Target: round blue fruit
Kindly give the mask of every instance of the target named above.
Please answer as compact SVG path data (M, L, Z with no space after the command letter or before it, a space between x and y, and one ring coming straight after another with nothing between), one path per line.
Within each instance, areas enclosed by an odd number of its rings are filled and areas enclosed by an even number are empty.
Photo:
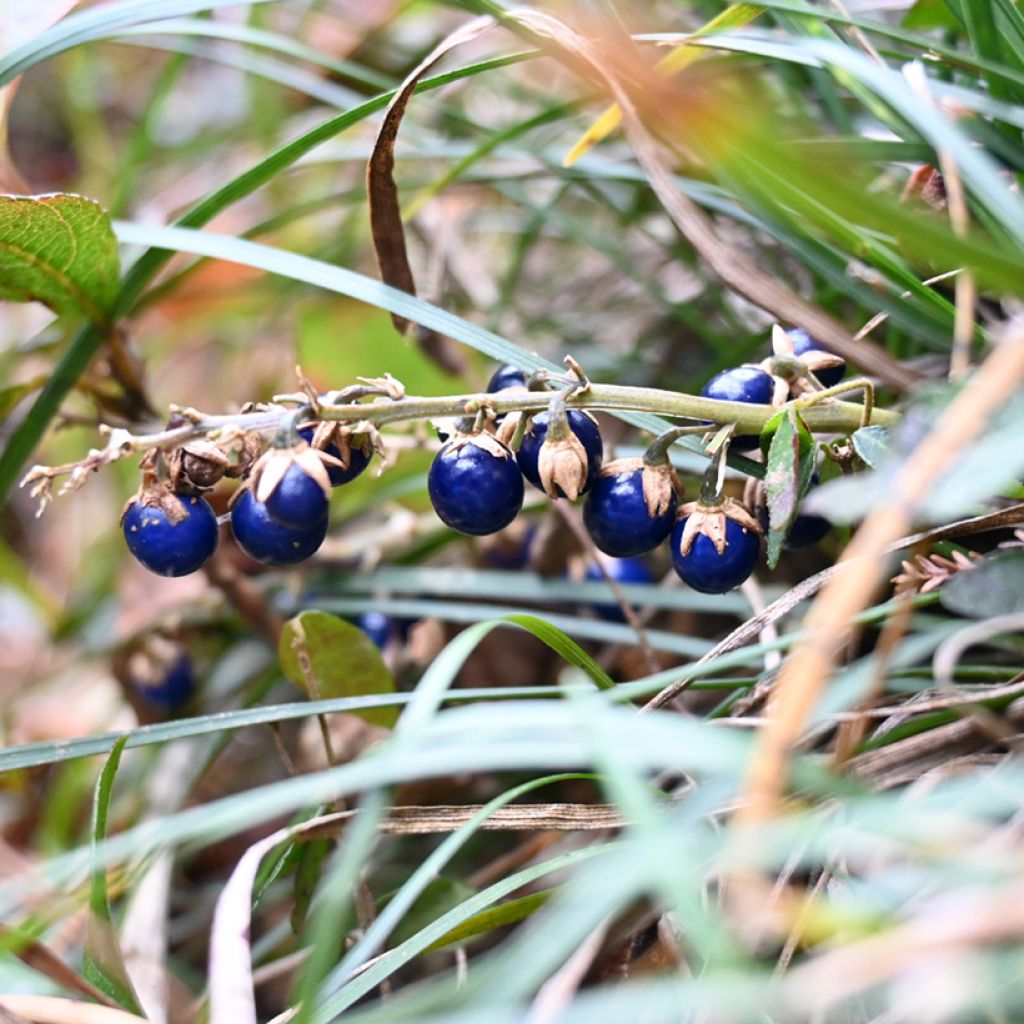
M470 443L459 440L443 447L433 460L428 475L428 492L437 516L448 526L464 534L482 536L497 532L509 525L520 511L524 496L523 482L515 460L510 454L502 456Z
M266 510L273 519L287 527L302 529L319 524L328 514L328 501L321 486L296 463L292 463L265 502Z
M174 524L161 507L154 505L143 505L136 501L130 505L123 519L123 531L129 551L146 568L159 575L171 577L184 576L197 570L212 556L217 546L218 532L216 517L210 505L202 497L178 494L187 517Z
M603 444L599 430L594 420L584 413L576 410L567 410L569 427L582 444L587 456L588 463L586 481L580 493L587 493L592 487L599 474L603 457ZM547 412L541 412L534 416L523 438L517 457L519 467L526 479L536 487L543 490L539 472L539 460L540 450L547 435L549 418ZM565 496L559 487L559 496Z
M823 539L831 531L831 523L826 519L817 515L805 514L798 514L790 527L784 542L784 547L795 550L815 545Z
M232 507L231 516L232 529L236 540L243 551L255 560L268 565L285 565L297 563L309 557L320 547L327 533L328 521L326 515L317 523L301 528L288 527L271 516L265 504L257 501L250 490L244 490Z
M372 457L372 452L353 446L350 450L349 463L346 468L326 464L331 485L337 487L350 482L360 475L368 466ZM308 443L312 442L314 431L313 427L306 427L299 430L300 436ZM341 452L335 444L331 443L323 449L325 453L339 459L341 458Z
M195 687L195 678L192 660L184 650L178 659L169 666L165 675L162 679L155 681L132 679L131 683L134 690L147 704L168 712L175 710L185 703L192 694Z
M509 364L500 367L491 377L486 389L487 393L495 393L505 389L517 387L525 387L527 382L527 376L525 372Z
M722 371L713 377L704 387L701 392L702 396L718 400L740 402L751 404L771 404L775 385L772 378L765 370L754 367L741 366ZM759 446L759 437L755 435L739 435L733 437L731 445L734 450L741 451L753 450Z
M676 500L674 496L670 508L660 515L651 516L644 499L641 466L615 475L599 475L587 497L583 512L584 523L596 546L605 554L618 558L625 558L646 553L661 544L671 532L676 513Z
M646 563L640 558L613 558L604 559L602 563L609 576L616 582L623 585L637 584L644 585L654 583L654 577ZM594 604L594 610L600 617L610 621L625 622L626 618L619 604ZM584 576L586 581L605 582L605 577L598 565L591 562L587 567Z
M794 355L799 358L811 351L829 351L802 328L793 328L786 332L793 344ZM844 377L846 370L846 365L844 364L820 370L815 375L825 388L837 385Z
M395 624L390 617L379 611L368 611L357 615L355 623L379 649L383 650L388 644L395 631Z
M694 590L711 594L724 593L742 584L752 573L757 561L760 547L760 536L731 519L726 519L726 547L720 555L712 540L703 534L697 534L688 555L682 555L680 549L683 533L688 517L683 517L676 523L671 540L671 553L675 571L684 582Z

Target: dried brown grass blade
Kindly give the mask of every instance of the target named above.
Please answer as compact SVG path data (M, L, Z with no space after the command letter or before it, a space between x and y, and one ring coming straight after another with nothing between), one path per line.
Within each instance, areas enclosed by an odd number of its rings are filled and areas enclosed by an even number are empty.
M483 16L467 23L444 39L404 80L386 111L368 163L367 181L371 231L380 273L384 282L411 295L416 295L415 282L409 261L398 191L394 178L394 152L398 131L410 100L420 79L434 63L454 48L474 39L496 23L491 16ZM438 333L413 324L397 315L392 315L395 326L403 335L411 331L421 349L447 370L458 373L464 371L465 363L460 350L453 342Z
M769 819L775 814L787 781L790 755L829 676L838 650L849 633L854 616L867 605L887 570L886 551L909 527L921 493L954 462L961 449L982 433L988 423L1024 379L1024 323L1015 324L936 422L935 426L906 461L886 500L877 505L861 526L804 620L805 639L797 644L781 670L764 729L760 731L736 824L741 827Z
M892 387L904 389L917 382L917 376L875 343L855 337L830 316L786 287L717 234L710 219L678 188L660 156L654 137L645 125L622 82L627 79L640 83L639 88L659 103L670 104L681 102L684 96L649 67L635 60L619 71L610 70L609 54L622 61L634 51L632 47L607 47L601 50L559 20L538 11L516 10L508 15L531 32L557 43L569 56L591 68L607 86L621 109L626 137L651 187L674 224L723 283L781 321L800 325L838 354L860 364Z
M760 613L741 624L698 660L697 665L708 663L756 639L766 626L780 619L802 602L817 594L839 571L839 566L835 565L809 577L777 599ZM1024 522L1024 504L1017 504L1004 509L970 518L935 529L906 536L887 546L885 555L937 541L1007 528ZM689 675L673 681L646 703L642 710L655 710L668 704L687 688L695 677Z
M117 1008L78 1002L60 997L29 995L0 995L0 1009L14 1015L17 1021L28 1021L34 1024L147 1024L145 1019Z

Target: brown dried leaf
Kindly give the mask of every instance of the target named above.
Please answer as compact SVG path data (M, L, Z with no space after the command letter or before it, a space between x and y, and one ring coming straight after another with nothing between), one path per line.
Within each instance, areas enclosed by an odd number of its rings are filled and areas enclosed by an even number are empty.
M379 268L384 282L411 295L416 295L415 283L409 262L397 186L394 179L394 149L400 124L420 78L439 59L455 47L474 39L495 24L493 17L485 16L469 22L448 36L406 77L386 111L368 164L367 181L371 231ZM443 368L456 373L464 372L465 363L460 350L453 342L434 331L413 325L403 318L393 314L394 327L404 334L412 330L419 347Z

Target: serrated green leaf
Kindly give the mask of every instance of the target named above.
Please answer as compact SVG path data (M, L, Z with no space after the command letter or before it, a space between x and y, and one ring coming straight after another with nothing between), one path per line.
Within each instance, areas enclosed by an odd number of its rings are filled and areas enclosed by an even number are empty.
M877 468L888 452L888 441L889 433L887 428L875 425L860 428L851 435L851 440L856 453L870 468Z
M82 971L83 976L111 999L130 1013L141 1014L140 1006L127 972L109 907L106 871L97 865L92 872ZM123 751L129 736L123 735L114 745L98 780L93 804L92 839L94 849L106 839L111 793Z
M1024 611L1024 550L1012 549L991 555L974 568L957 573L942 586L939 592L940 602L947 610L963 616L981 619Z
M329 614L316 610L304 612L288 621L282 631L278 651L282 670L286 677L306 691L313 700L394 692L394 681L378 649L362 630L350 623ZM397 719L398 709L391 707L365 709L353 712L372 724L392 727Z
M117 245L108 216L99 204L82 196L57 194L40 196L0 196L0 299L19 302L40 301L59 314L81 315L98 326L107 323L118 290L119 264Z

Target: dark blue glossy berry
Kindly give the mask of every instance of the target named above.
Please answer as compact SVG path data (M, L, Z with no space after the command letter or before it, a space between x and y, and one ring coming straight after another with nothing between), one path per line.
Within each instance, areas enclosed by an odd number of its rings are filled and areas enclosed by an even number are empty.
M793 344L794 355L800 357L813 350L829 352L826 348L801 328L793 328L786 332ZM832 387L839 383L844 377L846 370L846 365L844 363L838 366L820 370L815 375L824 387Z
M654 577L646 563L640 558L613 558L605 558L602 563L609 576L618 583L624 585L646 585L654 582ZM600 604L593 606L595 611L600 617L610 621L623 622L627 621L619 604ZM587 566L584 577L587 581L605 582L605 577L598 565L592 563Z
M713 377L702 389L701 395L717 400L741 402L752 404L770 404L773 396L774 384L772 377L765 371L755 367L740 366L722 371ZM755 435L739 435L732 438L731 446L734 450L743 451L753 450L759 446L759 437Z
M506 570L518 570L526 567L529 563L533 542L536 535L536 528L532 526L514 536L504 533L482 547L481 555L484 562L492 568Z
M368 451L360 447L352 446L350 450L349 465L343 469L337 466L326 464L331 485L337 487L352 481L366 469L372 458L372 450ZM299 430L300 436L308 443L312 442L314 431L313 427L306 427ZM340 459L342 454L336 445L332 443L324 448L325 453Z
M355 623L379 649L383 650L388 644L391 638L396 632L395 624L390 617L379 611L367 611L357 616Z
M494 393L506 389L516 387L526 387L527 374L514 366L507 364L500 367L491 377L486 389L487 393Z
M675 571L686 584L695 590L708 594L724 593L742 584L752 573L757 561L760 547L760 536L731 519L726 520L726 546L722 554L718 553L712 540L702 534L697 535L688 554L684 557L680 551L683 531L688 517L683 517L676 523L671 540L671 553Z
M317 525L328 516L328 501L320 485L297 464L292 463L265 502L266 510L275 521L294 529L303 529Z
M442 448L432 463L428 475L428 491L433 506L440 519L451 528L465 534L480 536L497 532L510 524L521 510L524 494L522 479L515 460L510 453L503 457L472 444L458 440Z
M585 493L590 490L598 476L603 458L603 444L599 430L594 420L584 413L576 410L567 410L569 427L583 445L588 459L588 468L586 481L580 493ZM548 412L541 412L534 416L523 438L517 457L519 467L527 480L539 489L543 490L539 473L539 456L541 447L547 435L548 425ZM559 487L559 496L565 496Z
M257 561L270 565L286 565L299 562L309 557L320 547L327 533L328 521L326 514L318 523L299 529L286 526L271 516L265 504L257 501L247 488L240 494L231 511L232 529L236 540L243 551Z
M798 514L790 527L784 542L784 547L795 550L815 545L827 536L831 529L831 523L826 519L817 515L803 514Z
M584 523L596 546L604 553L617 558L624 558L649 552L663 542L671 532L676 513L676 500L673 496L670 508L661 515L651 516L643 496L642 467L637 468L613 475L599 475L586 500L583 512Z
M132 502L123 519L123 531L129 551L146 568L159 575L173 577L186 575L199 569L213 554L217 546L218 532L216 517L211 507L203 498L190 495L178 495L187 517L178 523L172 523L161 507Z
M163 678L155 681L132 679L131 684L136 693L148 704L156 708L169 712L178 708L186 702L192 694L195 687L195 680L192 660L184 650L178 659L171 664Z

